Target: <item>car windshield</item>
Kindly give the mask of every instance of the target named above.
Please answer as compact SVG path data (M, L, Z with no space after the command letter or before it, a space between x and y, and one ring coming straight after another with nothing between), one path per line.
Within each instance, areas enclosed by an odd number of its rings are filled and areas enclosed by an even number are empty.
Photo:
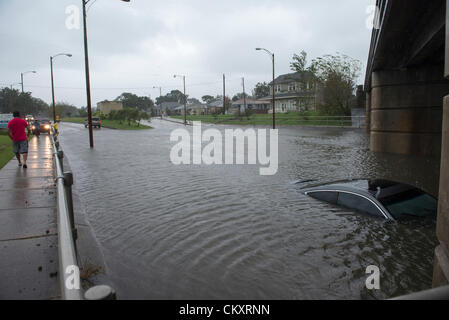
M416 189L411 189L400 193L391 195L383 198L378 199L390 213L394 218L400 218L406 216L424 217L427 216L435 217L437 213L438 205L437 200L431 196L420 190Z

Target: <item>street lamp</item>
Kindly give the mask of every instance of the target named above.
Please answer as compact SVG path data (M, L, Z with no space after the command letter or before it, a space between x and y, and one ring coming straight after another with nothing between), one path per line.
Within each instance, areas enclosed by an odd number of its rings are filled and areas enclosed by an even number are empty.
M184 90L184 124L187 125L186 108L187 99L186 94L186 88L185 81L186 77L183 75L174 75L174 78L178 77L182 77L183 78Z
M34 71L28 71L21 73L21 83L22 95L24 92L24 84L23 77L25 74L32 73L36 74L38 72ZM23 108L22 110L24 119L25 117L25 106L23 103Z
M24 88L23 77L25 74L32 73L36 74L38 72L34 71L28 71L21 73L21 85L22 93L24 93Z
M10 93L10 111L13 112L13 107L14 103L13 98L14 100L14 96L13 92ZM20 85L22 84L20 83L14 83L10 85L11 92L12 90L13 90L13 86Z
M56 116L55 103L54 89L54 85L53 66L53 60L57 57L63 55L64 55L68 57L72 57L72 54L61 53L54 56L50 56L51 74L51 78L52 96L53 114L53 119L55 124L56 122Z
M84 40L85 62L86 84L87 105L88 111L88 118L89 134L90 148L94 147L93 137L92 120L91 94L90 89L89 61L88 56L88 52L87 29L87 16L86 12L87 12L86 8L87 4L91 1L97 1L95 0L82 0L83 12L83 18ZM130 2L130 0L120 0L126 2Z
M153 86L153 89L159 89L160 93L160 103L161 105L162 104L161 100L162 96L162 87ZM162 106L160 105L160 115L161 119L163 119L162 110Z
M273 99L272 97L273 119L273 128L274 130L276 126L275 123L275 57L274 53L273 53L266 49L262 48L257 48L255 49L259 51L262 50L269 54L272 58L273 77L273 84L272 88L273 92L272 91Z

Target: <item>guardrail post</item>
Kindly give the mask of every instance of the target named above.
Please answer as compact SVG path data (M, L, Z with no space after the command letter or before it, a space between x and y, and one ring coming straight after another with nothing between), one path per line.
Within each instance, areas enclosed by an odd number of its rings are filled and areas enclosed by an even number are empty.
M57 157L59 158L61 166L61 171L63 171L63 164L64 152L62 150L58 150Z
M73 181L73 173L69 171L70 172L64 172L64 184L66 193L68 209L70 223L74 240L77 240L77 231L75 227L74 211L73 204L72 189Z
M111 286L103 285L99 285L93 287L89 289L85 292L85 299L88 300L117 300L115 290L110 287Z

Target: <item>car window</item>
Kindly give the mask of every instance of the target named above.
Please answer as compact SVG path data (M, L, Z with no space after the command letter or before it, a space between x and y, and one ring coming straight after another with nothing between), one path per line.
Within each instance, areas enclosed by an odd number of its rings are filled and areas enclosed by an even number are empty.
M398 218L402 216L411 216L422 217L427 216L436 217L438 208L438 203L436 199L429 195L417 189L413 189L402 193L393 195L386 198L378 199L385 207L390 213L393 217Z
M354 194L341 192L338 195L338 199L337 204L352 209L373 215L375 216L384 217L383 213L375 206L372 202L365 198Z
M315 192L309 192L308 195L316 199L328 202L334 204L338 203L337 202L338 194L337 192L327 191L317 191Z

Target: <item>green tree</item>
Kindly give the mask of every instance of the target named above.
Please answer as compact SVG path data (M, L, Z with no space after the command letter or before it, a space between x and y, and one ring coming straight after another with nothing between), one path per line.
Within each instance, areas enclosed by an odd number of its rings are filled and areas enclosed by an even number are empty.
M160 97L159 96L156 100L156 102L159 106L161 103L168 102L177 102L182 104L188 99L188 95L184 96L184 95L181 91L177 90L172 90L172 91L164 96Z
M194 98L189 98L187 102L188 102L188 104L196 105L200 105L201 103L198 99Z
M78 109L73 105L66 102L57 102L55 106L56 115L60 117L61 119L64 118L68 117L75 116L79 115L79 109Z
M241 93L237 93L237 94L233 96L232 101L234 102L241 99L244 99L245 96L248 100L249 96L247 94Z
M261 83L256 84L254 91L254 95L256 99L258 99L269 96L270 94L270 89L269 85L265 82Z
M154 102L148 97L144 96L138 96L134 94L130 93L122 93L120 96L115 99L115 101L119 101L123 103L124 108L132 108L137 109L141 111L147 111L151 110L154 106Z
M293 60L290 65L291 70L297 72L302 72L306 71L307 59L307 54L305 51L301 51L299 55L298 54L294 54L292 60L293 58Z
M214 97L209 95L206 95L202 97L202 101L207 104L208 104L214 101L215 98Z
M323 102L321 107L323 111L329 114L342 115L351 115L351 102L353 99L357 78L359 77L361 68L361 62L346 55L338 53L335 55L327 55L314 59L308 69L322 89L323 95Z
M34 97L29 92L21 93L17 90L8 88L4 88L0 90L0 113L11 113L16 110L26 114L31 114L36 116L40 115L44 115L48 116L51 112L49 105L42 100Z
M78 112L79 116L84 118L88 116L88 112L87 107L82 107L78 109Z

